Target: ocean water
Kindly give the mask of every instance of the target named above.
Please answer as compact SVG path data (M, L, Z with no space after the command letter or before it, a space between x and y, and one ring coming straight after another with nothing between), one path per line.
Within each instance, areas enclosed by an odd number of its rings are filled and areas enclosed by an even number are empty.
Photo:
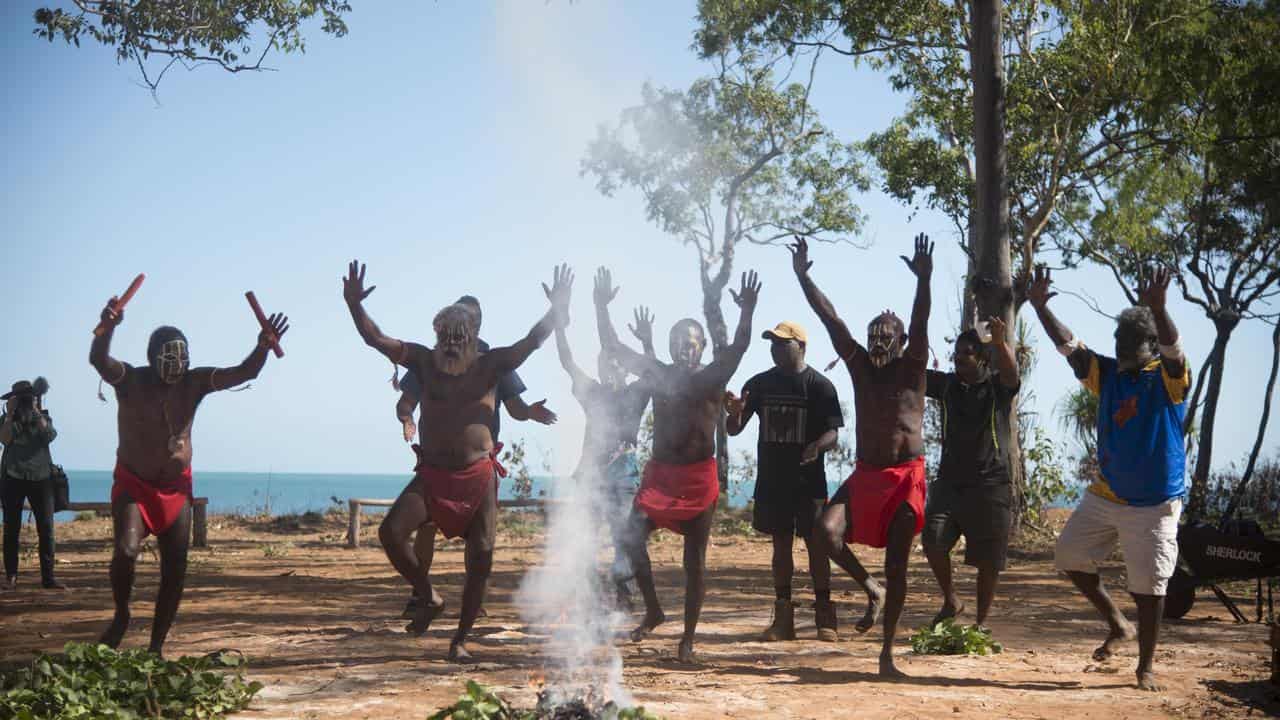
M333 498L337 498L345 513L348 498L395 498L412 478L407 474L348 474L225 472L198 472L194 475L195 495L209 498L209 512L280 515L324 510L334 505ZM68 469L71 502L105 502L109 500L112 477L111 471ZM727 500L731 507L744 507L750 499L754 488L751 483L731 482ZM532 497L553 496L556 478L548 476L533 476L532 481ZM515 498L511 479L504 479L499 486L499 499ZM844 480L828 471L829 492L833 494ZM75 512L62 512L55 515L58 521L71 520ZM1050 504L1056 508L1072 504L1061 500ZM370 507L369 512L383 512L385 508Z
M333 497L338 499L345 513L348 498L396 498L412 477L408 474L332 474L310 473L201 472L195 472L194 479L195 496L209 498L209 513L234 513L278 515L325 510L333 505ZM109 500L112 478L111 471L67 469L71 502L105 502ZM533 497L544 497L552 494L556 478L536 475L532 479ZM751 495L752 487L733 487L729 495L730 505L744 506ZM514 499L513 484L505 478L499 485L499 499ZM76 513L64 512L56 514L57 521L71 520ZM368 512L385 512L385 508L371 507Z

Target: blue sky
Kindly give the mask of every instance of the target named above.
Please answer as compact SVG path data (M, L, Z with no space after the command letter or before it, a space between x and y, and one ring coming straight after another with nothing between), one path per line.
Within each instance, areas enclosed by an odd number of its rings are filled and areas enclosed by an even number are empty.
M7 110L0 118L0 235L9 285L0 360L4 384L43 373L53 386L47 401L60 432L54 457L69 468L107 469L115 459L114 400L101 404L87 356L91 329L104 302L142 271L149 276L116 335L115 356L140 364L149 332L158 324L173 323L187 331L195 364L234 365L253 347L257 328L241 294L252 288L267 309L292 316L284 360L272 359L250 391L212 396L201 408L194 434L195 470L407 472L412 462L394 418L389 364L360 342L342 302L340 276L351 257L366 261L376 290L366 307L390 335L430 342L430 318L439 307L466 292L482 299L486 340L501 345L519 338L546 308L540 286L557 262L570 262L578 272L571 340L588 368L598 346L591 318L590 277L597 265L610 265L623 290L613 308L619 328L636 303L654 308L660 339L675 319L701 315L696 262L689 250L645 221L641 202L632 192L604 199L577 170L594 128L637 100L642 82L681 88L708 70L689 50L694 3L358 3L346 39L311 34L306 55L270 58L275 72L230 75L212 68L170 73L155 103L132 66L115 64L111 51L87 43L78 50L32 37L30 16L37 3L24 0L0 4L0 80ZM852 325L861 326L883 306L908 314L913 278L899 260L918 231L938 241L931 334L937 347L958 322L955 301L964 263L948 220L930 212L915 214L877 192L857 198L870 219L862 238L871 248L820 245L814 275ZM1266 327L1242 325L1230 347L1218 429L1217 464L1239 459L1252 445L1270 353ZM814 94L824 122L844 139L857 139L884 126L904 104L880 76L827 57ZM554 429L505 422L504 437L528 439L530 450L560 472L576 464L582 419L550 343L522 369L531 402L545 397L562 418ZM811 329L810 361L821 368L834 354L797 288L785 249L748 247L739 252L738 268L759 270L764 284L755 332L786 318ZM1052 406L1073 384L1070 371L1036 328L1042 358L1030 384L1043 422L1059 436ZM1065 295L1055 301L1059 316L1094 347L1110 348L1111 323ZM1199 363L1211 345L1211 325L1195 308L1179 300L1171 305L1192 361ZM1105 273L1088 270L1061 274L1057 282L1118 309L1124 300ZM765 342L754 343L733 385L771 365ZM842 369L832 375L844 400L853 394ZM734 441L737 448L753 444L751 431ZM725 299L731 324L737 310Z

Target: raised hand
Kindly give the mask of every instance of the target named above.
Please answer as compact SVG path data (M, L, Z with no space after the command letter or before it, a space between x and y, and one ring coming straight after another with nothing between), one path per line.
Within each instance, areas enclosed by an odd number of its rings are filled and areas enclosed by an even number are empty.
M1007 326L1001 318L997 316L993 316L987 319L987 324L990 335L990 342L998 347L1007 344Z
M930 242L926 234L921 233L916 236L914 243L915 248L913 257L909 259L905 256L900 256L914 274L919 278L930 278L933 267L932 256L934 244Z
M1139 280L1138 294L1140 304L1154 310L1165 307L1168 287L1173 276L1167 267L1158 266L1141 273Z
M612 281L611 272L606 268L600 266L595 279L595 284L593 296L594 301L597 306L606 305L612 301L616 296L620 288L613 286Z
M1058 294L1050 291L1052 285L1051 272L1047 267L1037 266L1027 290L1027 298L1034 308L1044 308L1050 299Z
M565 327L568 323L571 294L574 277L572 271L566 263L555 267L553 273L553 282L550 288L544 282L542 286L556 316L558 327Z
M377 286L364 287L366 266L354 260L350 262L347 276L343 278L343 292L344 298L348 304L359 304L375 290Z
M114 296L108 301L100 316L100 321L103 327L113 328L119 325L123 320L124 309L117 309L118 297Z
M741 398L737 396L731 391L726 391L724 395L724 406L727 413L730 417L739 418L744 410L749 393L745 392Z
M533 420L541 424L548 425L555 424L559 417L552 411L545 406L546 400L544 399L534 403L529 406L529 419Z
M628 325L628 328L633 335L638 340L643 344L651 344L653 337L653 325L654 317L647 307L640 306L636 308L634 312L634 324Z
M786 246L792 255L793 270L798 275L803 275L812 267L813 263L808 256L808 247L807 240L799 235L794 236L795 242Z
M762 286L755 271L749 271L742 274L740 289L736 292L730 288L731 299L742 309L754 309Z
M287 316L281 313L274 313L268 317L268 323L271 329L269 331L265 328L260 331L258 341L259 346L265 348L278 343L289 327Z

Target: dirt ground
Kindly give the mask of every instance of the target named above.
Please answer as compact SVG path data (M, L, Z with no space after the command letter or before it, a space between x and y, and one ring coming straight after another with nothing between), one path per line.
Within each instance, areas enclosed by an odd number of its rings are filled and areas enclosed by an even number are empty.
M769 622L772 597L767 540L747 535L717 535L709 552L709 586L699 634L700 665L689 667L674 663L683 593L679 540L662 532L651 550L669 621L643 643L622 642L626 684L639 703L668 718L1019 718L1274 717L1280 714L1280 689L1270 685L1266 626L1233 624L1226 610L1205 590L1185 620L1166 624L1156 665L1169 690L1156 695L1132 686L1136 648L1106 664L1089 660L1104 628L1092 610L1052 569L1048 551L1015 552L989 623L1006 652L990 657L914 656L906 639L937 610L936 585L918 548L911 565L907 605L899 635L899 665L912 679L896 683L880 682L875 673L881 631L856 636L851 627L863 601L849 580L836 580L833 594L840 607L842 630L839 644L816 642L803 559L797 551L798 641L766 645L753 639ZM456 618L463 568L460 544L441 543L434 575L451 608L424 639L407 636L399 616L408 588L390 569L367 522L360 549L344 548L345 517L337 515L299 519L210 518L210 548L192 552L185 598L165 651L172 656L236 647L251 658L250 676L268 686L240 718L422 718L457 699L467 678L479 680L516 705L531 706L536 698L529 679L542 665L539 631L525 626L512 602L523 574L541 556L536 526L504 521L487 608L471 646L480 664L464 668L443 661ZM112 614L107 578L110 522L99 517L59 525L58 571L72 592L41 591L33 551L34 533L24 527L24 567L19 590L0 595L0 661L28 660L37 651L57 651L66 641L94 641ZM145 550L138 571L133 624L125 646L146 646L158 571L155 557ZM971 606L974 575L968 568L958 568L959 584ZM1123 569L1117 562L1104 572L1109 588L1123 588ZM866 551L863 560L877 568L880 553ZM1123 606L1133 618L1133 604L1125 595Z

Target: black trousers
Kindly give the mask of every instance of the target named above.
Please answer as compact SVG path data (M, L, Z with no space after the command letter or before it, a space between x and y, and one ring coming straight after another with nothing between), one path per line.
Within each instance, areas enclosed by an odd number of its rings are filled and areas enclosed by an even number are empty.
M3 479L3 488L0 492L0 501L3 505L4 530L3 535L3 557L6 577L12 578L18 574L19 549L19 535L22 523L22 512L24 498L30 503L36 522L42 583L49 586L54 580L54 488L51 480L32 482L9 477Z

